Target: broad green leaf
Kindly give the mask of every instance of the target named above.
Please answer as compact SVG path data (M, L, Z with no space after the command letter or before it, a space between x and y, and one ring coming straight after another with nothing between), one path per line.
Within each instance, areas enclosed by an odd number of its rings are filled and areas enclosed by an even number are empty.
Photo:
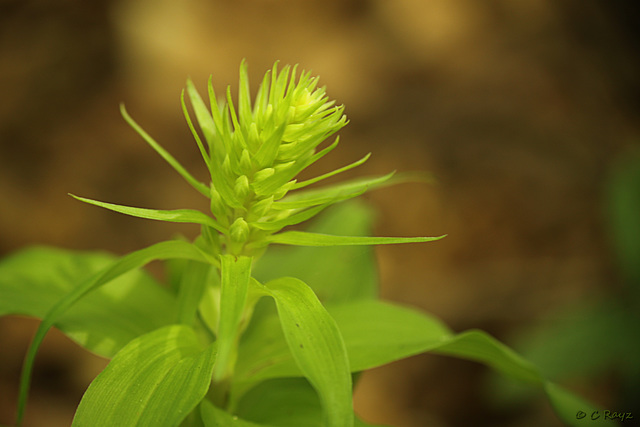
M550 401L562 419L571 426L580 425L574 416L579 410L590 413L597 409L544 379L537 368L503 344L484 332L473 330L454 335L438 320L414 310L375 300L363 300L327 308L335 320L342 335L349 358L350 369L355 372L367 369L409 356L429 351L440 354L463 358L480 362L511 378L537 387L545 391ZM302 371L294 363L282 333L277 328L277 320L274 316L262 319L243 343L237 367L235 390L240 396L255 383L271 378L302 376ZM265 340L260 342L260 336Z
M190 209L160 210L132 207L119 205L98 201L77 196L70 194L71 196L80 201L107 209L120 213L136 217L155 220L182 223L191 223L209 226L223 233L227 231L220 225L217 221L205 214L199 211Z
M280 278L267 283L266 287L275 300L283 332L289 348L298 367L316 390L322 402L324 419L329 427L353 426L352 387L347 352L339 330L335 322L327 312L312 291L304 282L294 278Z
M235 411L240 418L263 425L278 427L323 427L322 418L322 408L317 394L308 381L302 378L280 378L263 382L254 388L243 397ZM354 427L374 427L355 416Z
M411 243L418 243L434 241L446 237L446 235L435 237L374 237L352 236L340 236L298 231L288 231L269 236L265 240L270 243L305 246L332 246L355 245L371 245L388 244Z
M182 325L170 325L137 338L124 347L90 385L83 397L78 408L72 425L78 427L101 425L107 427L147 426L170 427L177 426L205 396L209 387L216 354L214 344L202 348L192 328Z
M80 301L56 321L54 325L81 346L104 357L111 357L127 343L138 336L173 322L176 315L176 302L174 296L161 287L152 277L141 270L135 270L121 276ZM0 315L17 314L43 318L55 304L81 284L88 278L112 264L116 258L112 255L99 252L79 252L47 247L32 247L13 254L0 262Z
M196 246L184 241L175 240L162 242L134 252L122 257L112 264L87 279L54 305L49 310L39 326L31 343L26 356L21 376L18 404L17 425L21 423L24 412L33 365L37 351L49 329L77 302L89 293L130 271L135 270L152 261L173 258L182 258L215 264L219 262L203 252Z
M376 298L378 290L377 270L372 247L366 246L317 247L290 246L272 246L254 265L254 276L264 283L270 280L286 276L297 277L309 285L323 303L336 303L350 300ZM365 203L358 201L352 201L347 203L333 206L323 213L308 229L313 232L342 235L363 236L371 235L373 212Z
M214 380L221 381L228 373L229 364L235 361L235 356L239 324L244 312L251 271L252 258L250 257L226 254L221 256L221 281L220 314L218 330L218 358L214 372Z
M201 416L205 427L276 427L274 426L267 426L263 424L258 424L241 419L237 416L229 413L215 406L205 398L200 405Z
M327 307L328 312L334 319L342 335L349 359L349 365L352 372L358 372L437 348L450 339L451 333L439 320L414 310L378 300L363 300ZM260 323L243 342L236 370L238 384L246 382L255 382L268 378L299 376L302 374L294 362L282 333L278 329L276 316L260 320Z
M209 198L209 187L200 182L191 175L174 157L161 146L135 122L128 114L123 104L121 104L120 109L122 115L127 122L150 146L186 180L189 184L206 197Z

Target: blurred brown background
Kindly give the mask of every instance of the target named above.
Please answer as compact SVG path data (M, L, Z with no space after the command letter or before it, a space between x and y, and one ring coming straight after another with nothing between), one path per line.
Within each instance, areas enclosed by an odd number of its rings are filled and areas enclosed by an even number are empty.
M117 105L124 101L130 114L198 177L206 173L183 118L178 97L188 75L202 91L211 73L218 91L236 83L240 59L247 58L254 91L263 73L276 59L312 70L327 87L329 96L344 104L351 123L341 132L341 146L313 171L325 171L373 152L372 159L349 176L411 170L430 171L437 177L437 185L407 184L365 196L379 211L376 234L397 236L450 234L443 242L378 248L383 297L433 312L457 330L480 327L505 340L569 303L616 291L618 286L603 215L602 183L613 161L639 142L639 77L637 7L634 1L524 0L390 0L253 0L25 1L0 0L0 256L37 242L77 249L107 249L121 254L171 237L178 231L193 237L198 228L130 218L76 202L66 192L117 203L167 209L188 207L206 209L206 202L174 173L121 119ZM487 370L477 364L424 354L364 374L356 394L356 410L365 420L403 427L440 426L559 426L544 399L538 396L517 405L499 407L487 395ZM68 426L83 391L105 362L83 352L59 334L52 333L39 356L25 426ZM18 317L0 320L0 424L12 423L19 367L36 322ZM575 378L567 384L605 407L615 406L618 393L616 378L605 373L592 378Z

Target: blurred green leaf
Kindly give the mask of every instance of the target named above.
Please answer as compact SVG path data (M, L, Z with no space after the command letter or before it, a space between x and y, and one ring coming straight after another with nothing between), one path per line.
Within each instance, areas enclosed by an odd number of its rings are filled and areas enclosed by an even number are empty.
M323 427L322 418L322 409L317 394L307 380L300 378L280 378L266 381L260 384L245 395L238 405L236 412L241 418L264 425L279 427ZM363 421L355 416L354 427L377 427Z
M84 348L105 357L111 357L128 342L141 335L175 321L176 313L176 299L168 292L159 286L152 277L140 270L135 270L121 276L80 301L57 320L54 325ZM116 258L112 255L99 252L79 252L46 247L33 247L15 253L0 262L0 315L19 314L43 318L54 305L90 277L113 263Z
M125 346L91 384L82 399L74 417L73 426L88 426L121 427L147 425L147 426L170 427L178 425L204 397L209 387L216 353L214 344L203 349L192 328L182 325L170 325L137 338Z

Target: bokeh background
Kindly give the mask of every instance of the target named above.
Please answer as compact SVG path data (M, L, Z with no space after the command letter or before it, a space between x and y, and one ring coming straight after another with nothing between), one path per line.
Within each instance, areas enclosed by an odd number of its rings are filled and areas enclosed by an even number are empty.
M218 91L237 83L238 63L246 57L254 92L263 73L277 60L312 70L327 87L329 96L345 106L351 124L341 131L341 146L309 173L330 170L373 152L371 160L348 176L385 173L390 170L431 172L436 184L410 183L365 195L378 212L375 234L393 236L449 234L437 243L377 248L383 298L428 310L459 331L479 327L526 352L535 328L560 328L569 318L579 322L603 302L623 298L626 284L617 262L608 218L607 183L619 160L632 158L639 142L640 82L638 7L635 1L527 0L306 0L102 0L84 1L2 0L0 10L0 256L32 244L49 244L75 249L105 249L121 254L170 238L177 232L194 237L197 227L133 219L79 203L67 196L68 192L115 203L167 209L188 207L206 209L206 201L181 180L123 121L117 107L123 101L134 118L190 170L204 178L205 170L181 113L179 94L189 76L202 91L210 74ZM559 426L543 396L504 385L479 364L423 354L363 374L356 393L356 410L366 420L402 427L443 426ZM25 426L68 426L84 389L104 364L55 332L48 337L38 360ZM639 414L637 388L606 356L576 373L560 366L553 373L554 378L608 409ZM12 423L20 364L37 321L10 316L0 320L0 424ZM598 341L587 332L578 339L569 331L564 340L541 340L541 360L561 347L564 357L577 362L588 356L581 345ZM623 337L616 351L624 354L633 341Z

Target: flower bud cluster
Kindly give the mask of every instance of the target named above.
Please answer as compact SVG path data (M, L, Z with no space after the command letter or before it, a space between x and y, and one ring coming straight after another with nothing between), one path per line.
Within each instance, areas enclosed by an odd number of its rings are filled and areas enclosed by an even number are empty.
M243 61L240 68L240 86L236 106L227 87L225 102L219 102L210 79L209 86L210 109L203 101L189 80L187 90L201 130L207 142L206 150L201 144L198 135L194 132L211 175L210 194L212 214L223 229L229 230L225 234L227 251L240 255L247 243L258 241L288 225L298 223L312 216L311 205L285 208L278 203L289 191L296 188L296 174L335 148L337 142L318 152L318 146L347 123L342 107L327 99L324 88L317 88L318 78L305 71L297 77L297 67L284 66L280 71L277 63L264 77L253 103L251 99L247 67Z

